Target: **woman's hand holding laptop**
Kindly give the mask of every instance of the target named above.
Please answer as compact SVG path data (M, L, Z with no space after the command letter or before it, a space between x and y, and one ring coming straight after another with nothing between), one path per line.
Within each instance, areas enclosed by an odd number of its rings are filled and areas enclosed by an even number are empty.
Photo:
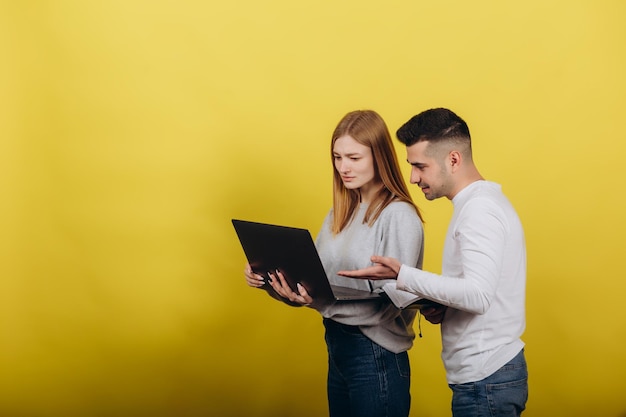
M297 288L299 293L295 293L288 285L282 273L278 269L274 272L268 272L269 278L270 276L269 282L273 289L281 296L291 301L307 306L311 304L313 300L308 294L305 288L299 283L297 283Z

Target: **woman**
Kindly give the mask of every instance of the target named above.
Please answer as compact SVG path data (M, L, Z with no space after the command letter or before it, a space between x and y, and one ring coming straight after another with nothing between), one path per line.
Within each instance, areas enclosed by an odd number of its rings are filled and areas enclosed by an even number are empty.
M386 281L357 280L337 276L336 271L356 269L371 265L370 256L375 253L398 258L404 263L421 267L423 255L423 230L420 212L412 200L402 176L388 129L382 118L374 110L352 111L342 118L332 135L331 152L334 168L333 191L333 207L326 217L316 240L316 246L328 277L332 284L375 290L383 286ZM410 405L410 368L407 350L412 346L415 334L412 328L416 310L398 310L385 296L375 300L330 302L312 299L301 285L293 292L279 271L269 275L271 288L288 304L308 306L320 312L323 317L328 354L328 369L327 392L331 417L408 416ZM265 283L263 276L253 273L248 265L245 270L246 281L250 287L262 287Z

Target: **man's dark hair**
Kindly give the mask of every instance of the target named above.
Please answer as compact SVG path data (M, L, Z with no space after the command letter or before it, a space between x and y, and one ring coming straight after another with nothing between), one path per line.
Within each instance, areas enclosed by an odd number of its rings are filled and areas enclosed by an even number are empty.
M442 139L452 139L471 140L469 129L465 121L458 116L453 112L445 108L435 108L424 111L413 117L398 129L396 134L400 142L409 146L421 141L437 142Z

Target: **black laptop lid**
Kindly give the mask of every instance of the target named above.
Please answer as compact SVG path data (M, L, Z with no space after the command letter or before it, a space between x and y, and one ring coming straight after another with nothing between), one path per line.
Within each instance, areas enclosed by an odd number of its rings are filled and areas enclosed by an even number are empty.
M309 231L305 229L232 219L233 224L247 259L253 271L267 278L267 273L278 269L282 272L292 290L297 293L296 283L301 283L313 299L334 299L333 294L322 264Z

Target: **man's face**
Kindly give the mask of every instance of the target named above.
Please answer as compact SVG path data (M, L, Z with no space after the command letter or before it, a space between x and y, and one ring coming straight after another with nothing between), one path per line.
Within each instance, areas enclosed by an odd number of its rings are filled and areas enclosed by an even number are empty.
M441 155L442 151L438 152L428 149L430 145L428 141L422 141L406 147L407 153L407 160L412 166L410 181L413 184L417 184L423 192L426 199L433 200L442 197L450 197L452 189L452 182L450 174L447 169L449 164L444 163L448 160L447 155Z

